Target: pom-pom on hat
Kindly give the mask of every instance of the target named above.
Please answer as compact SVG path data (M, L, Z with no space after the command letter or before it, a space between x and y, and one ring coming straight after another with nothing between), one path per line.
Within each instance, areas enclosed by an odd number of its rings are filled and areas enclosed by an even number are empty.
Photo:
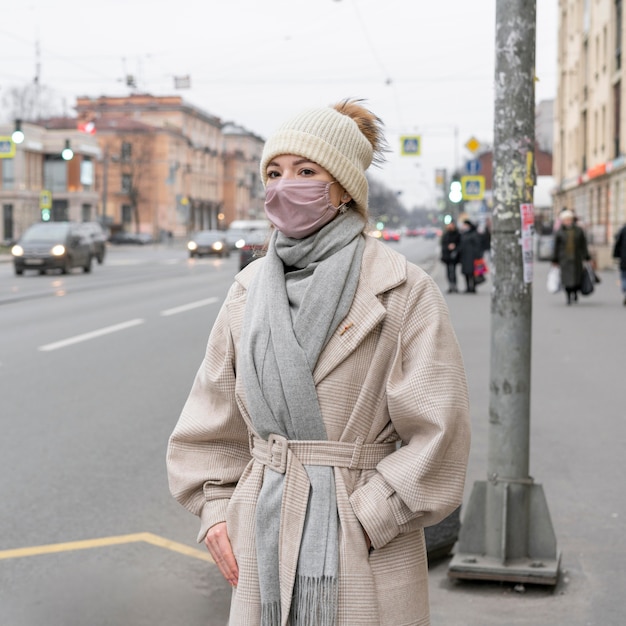
M354 119L332 107L323 107L304 111L281 125L273 135L269 137L265 144L261 159L260 168L263 185L267 185L267 167L273 158L285 154L292 154L309 159L327 170L333 177L350 195L360 211L366 214L368 203L368 185L365 172L372 162L375 148Z

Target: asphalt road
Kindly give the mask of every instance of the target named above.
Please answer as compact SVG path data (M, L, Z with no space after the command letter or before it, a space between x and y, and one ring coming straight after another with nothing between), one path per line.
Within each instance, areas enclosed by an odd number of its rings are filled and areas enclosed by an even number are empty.
M164 463L166 443L199 365L213 320L237 269L237 258L189 260L182 247L110 247L108 259L91 274L13 276L10 264L0 266L0 626L225 626L230 592L202 547L194 543L198 524L168 494ZM568 308L561 294L549 295L544 288L547 264L537 264L533 301L533 352L531 403L531 474L544 488L563 562L559 584L553 588L453 581L447 577L447 558L430 565L432 626L618 626L625 622L626 497L622 483L626 445L624 394L625 311L614 272L605 272L595 294ZM490 281L475 295L446 295L463 352L470 386L473 432L466 499L474 482L485 480L488 430L490 337L489 333ZM436 241L417 238L391 244L424 266L445 289L442 267L436 262Z

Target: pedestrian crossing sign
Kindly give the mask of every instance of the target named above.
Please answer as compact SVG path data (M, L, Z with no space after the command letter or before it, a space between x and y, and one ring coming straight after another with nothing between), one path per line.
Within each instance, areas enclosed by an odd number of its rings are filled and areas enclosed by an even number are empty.
M419 156L421 153L421 136L401 136L401 155L408 156Z
M484 198L485 186L485 177L480 175L474 175L470 176L465 176L461 177L462 192L464 200L480 200Z

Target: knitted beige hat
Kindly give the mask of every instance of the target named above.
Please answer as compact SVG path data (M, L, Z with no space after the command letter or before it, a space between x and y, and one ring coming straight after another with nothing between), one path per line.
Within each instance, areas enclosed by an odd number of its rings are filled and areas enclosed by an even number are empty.
M307 158L321 166L333 176L350 195L359 208L366 212L368 204L368 185L365 173L373 159L373 147L352 118L330 107L324 107L304 111L280 126L276 132L266 141L261 159L260 168L263 185L267 185L267 166L272 159L280 155L291 154Z

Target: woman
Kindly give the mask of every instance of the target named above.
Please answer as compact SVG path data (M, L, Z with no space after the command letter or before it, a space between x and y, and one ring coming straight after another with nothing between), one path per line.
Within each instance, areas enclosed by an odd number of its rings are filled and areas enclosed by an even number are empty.
M448 285L448 293L458 293L457 280L457 272L456 268L458 261L458 254L461 236L454 221L446 225L446 229L441 239L441 261L446 265Z
M621 282L621 287L624 298L623 303L626 307L626 223L618 233L616 237L612 256L619 261L619 265Z
M169 443L167 461L171 493L202 521L198 540L205 542L222 574L233 587L229 626L312 626L429 625L427 560L422 527L439 522L461 503L470 437L466 381L462 358L443 297L431 277L384 244L366 236L368 188L365 169L383 156L384 142L380 120L355 100L307 111L286 122L265 144L260 169L266 189L265 213L275 227L265 256L239 272L210 334L205 357Z
M560 217L561 225L555 236L552 264L560 267L561 275L561 282L565 290L567 305L578 301L578 292L581 286L583 271L583 262L591 259L588 249L585 235L583 230L575 224L574 212L566 209L561 212Z
M459 259L461 266L461 271L465 278L466 285L466 289L465 293L476 293L476 284L474 272L475 270L475 261L483 257L483 245L475 224L471 220L467 219L463 223L459 251Z

